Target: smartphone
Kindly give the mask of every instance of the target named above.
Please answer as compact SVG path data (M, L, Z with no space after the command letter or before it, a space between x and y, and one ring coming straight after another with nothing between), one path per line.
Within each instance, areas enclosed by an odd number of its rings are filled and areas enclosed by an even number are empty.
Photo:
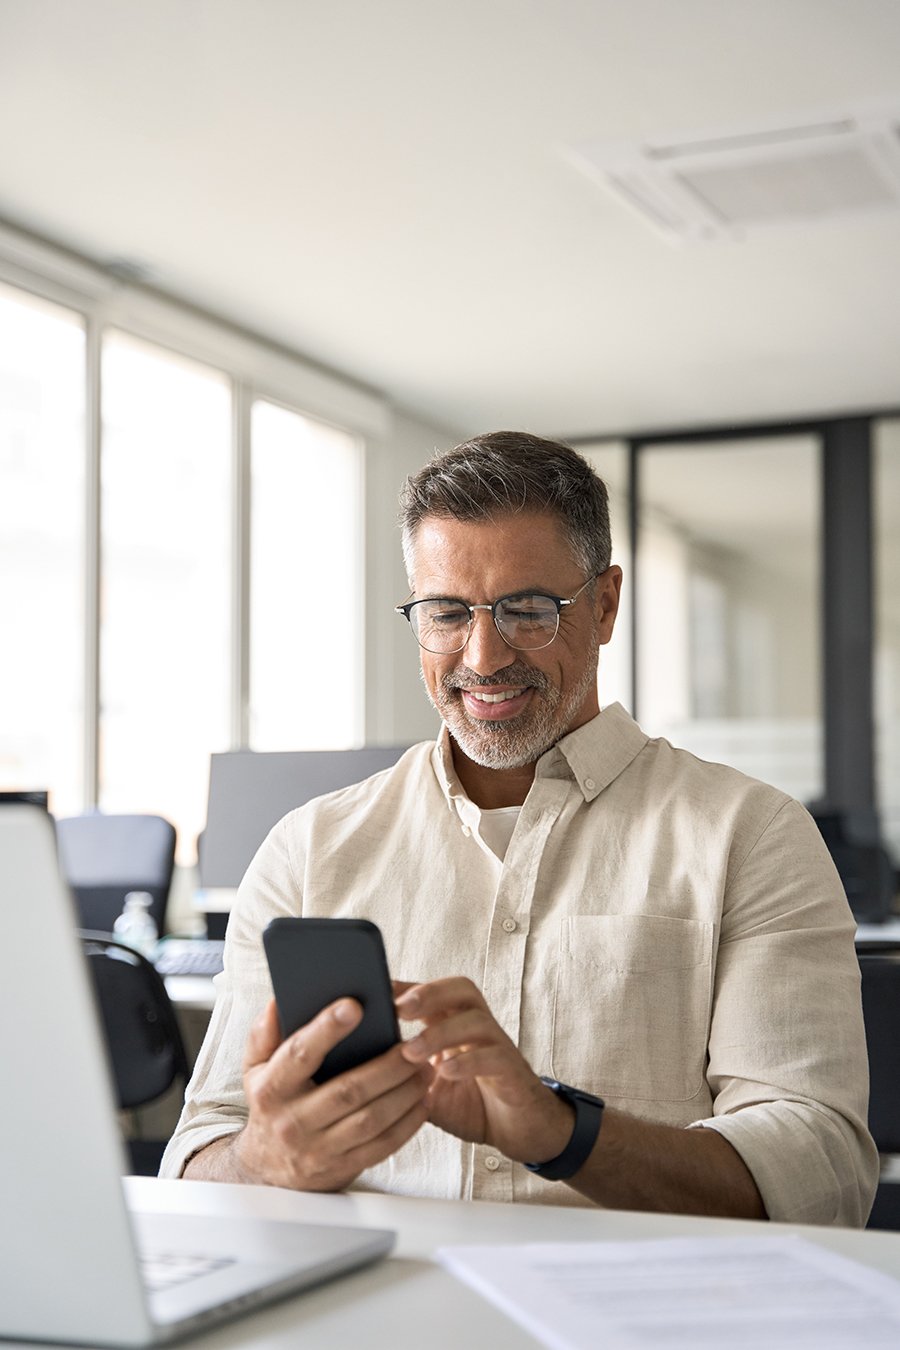
M387 1050L400 1039L382 934L376 925L364 919L280 918L271 921L262 936L271 976L283 1038L312 1020L325 1006L342 997L352 997L362 1004L364 1011L362 1022L329 1052L313 1078L319 1084Z

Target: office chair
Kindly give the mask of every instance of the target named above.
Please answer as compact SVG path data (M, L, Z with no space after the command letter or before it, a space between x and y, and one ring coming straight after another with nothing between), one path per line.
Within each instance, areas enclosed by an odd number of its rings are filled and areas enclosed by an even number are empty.
M189 1076L188 1061L180 1029L162 978L144 956L103 933L79 932L88 963L103 1028L119 1109L127 1112L158 1100L180 1079L182 1092ZM126 1140L132 1171L142 1175L156 1175L167 1140L136 1137Z
M163 817L146 814L109 814L92 812L57 820L57 831L61 869L73 892L82 928L111 934L115 920L122 911L125 895L131 891L147 891L152 897L151 911L159 933L163 932L168 898L173 874L176 837L175 828Z
M870 1076L869 1127L881 1155L900 1154L900 950L877 952L860 952L858 956L862 979L862 1000L867 1042ZM879 1183L873 1210L867 1226L873 1228L900 1230L900 1182L887 1180Z

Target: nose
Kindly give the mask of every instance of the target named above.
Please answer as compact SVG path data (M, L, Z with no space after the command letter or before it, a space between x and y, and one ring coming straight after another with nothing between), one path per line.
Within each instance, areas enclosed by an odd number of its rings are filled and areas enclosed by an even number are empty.
M476 609L467 644L462 654L462 658L469 669L482 676L488 676L508 665L515 659L516 655L500 635L489 609Z

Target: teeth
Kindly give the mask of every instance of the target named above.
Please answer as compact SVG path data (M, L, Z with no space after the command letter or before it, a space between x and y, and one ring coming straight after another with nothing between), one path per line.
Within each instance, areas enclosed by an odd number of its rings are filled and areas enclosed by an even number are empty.
M467 693L478 700L486 703L495 704L518 696L524 691L521 689L517 689L493 693L483 692L476 689L467 689Z

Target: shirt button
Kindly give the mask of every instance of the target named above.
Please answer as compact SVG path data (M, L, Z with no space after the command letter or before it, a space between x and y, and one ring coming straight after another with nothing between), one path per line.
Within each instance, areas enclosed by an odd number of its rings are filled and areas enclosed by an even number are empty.
M585 786L588 791L593 791L596 786L595 780L592 778L585 778Z
M484 1165L488 1170L493 1172L498 1170L501 1165L501 1159L494 1155L488 1155L484 1161Z
M516 931L517 925L516 921L510 918L507 918L502 921L502 927L505 932L510 933Z

